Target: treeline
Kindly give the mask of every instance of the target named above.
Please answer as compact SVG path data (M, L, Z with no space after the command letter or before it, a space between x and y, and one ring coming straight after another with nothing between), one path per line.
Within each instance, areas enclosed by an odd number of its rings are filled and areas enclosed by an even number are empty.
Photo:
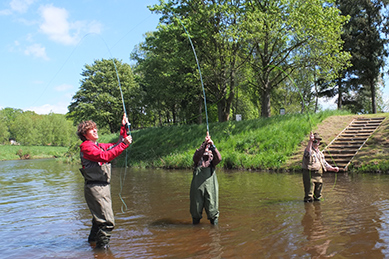
M323 109L317 104L320 97L335 98L338 109L343 109L356 113L374 113L383 111L386 107L381 97L387 45L388 22L387 1L315 0L214 1L192 0L172 0L149 7L151 11L161 14L160 25L157 31L147 33L144 41L137 46L130 56L136 63L132 67L119 60L97 60L83 70L80 90L74 96L67 116L77 123L88 118L95 120L99 126L112 133L118 130L123 110L116 72L119 76L128 115L133 127L138 128L171 124L205 123L205 109L207 107L209 122L234 120L239 113L244 120L277 115L282 108L287 113L308 112L313 113Z
M14 141L18 144L28 146L39 146L43 145L60 146L68 146L73 142L77 140L76 134L76 129L72 121L68 120L64 115L51 113L47 115L39 115L31 111L23 111L20 109L8 108L0 109L0 144L7 144L11 143L10 140Z

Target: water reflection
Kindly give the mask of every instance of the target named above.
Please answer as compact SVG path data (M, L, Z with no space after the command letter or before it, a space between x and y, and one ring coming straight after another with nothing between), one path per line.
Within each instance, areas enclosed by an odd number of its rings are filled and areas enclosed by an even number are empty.
M113 170L112 194L116 225L111 241L111 250L109 254L97 254L86 240L91 226L90 215L83 198L83 180L76 166L60 164L52 160L33 160L29 161L0 161L1 213L0 221L2 246L1 258L221 258L389 258L389 187L389 175L364 175L342 174L327 174L324 178L324 202L303 203L303 188L301 174L281 174L260 172L224 172L218 168L218 178L220 186L220 217L219 226L213 226L205 221L196 226L192 225L189 210L189 189L191 178L191 170L171 171L159 170L117 169ZM127 206L123 211L119 192ZM125 174L125 183L120 181Z
M327 253L328 248L331 241L328 237L327 233L327 229L323 223L321 212L321 207L320 202L315 202L311 203L305 203L305 213L301 223L304 229L303 233L307 236L307 243L303 250L307 251L311 256L311 258L317 258L324 257ZM330 256L328 255L327 257L332 257L332 255Z

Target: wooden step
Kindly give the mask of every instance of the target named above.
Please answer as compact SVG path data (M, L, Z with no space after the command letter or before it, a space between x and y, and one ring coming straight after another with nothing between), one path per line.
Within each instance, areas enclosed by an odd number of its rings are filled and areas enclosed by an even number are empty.
M333 140L328 144L323 151L327 162L334 166L338 166L341 171L347 171L348 166L357 153L365 143L380 125L385 118L383 117L379 117L377 118L359 118L354 120Z

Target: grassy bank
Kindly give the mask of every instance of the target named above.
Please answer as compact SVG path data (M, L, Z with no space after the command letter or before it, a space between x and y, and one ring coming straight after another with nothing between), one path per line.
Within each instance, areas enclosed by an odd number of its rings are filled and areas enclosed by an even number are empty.
M388 117L388 114L363 115L353 115L338 111L325 111L315 114L303 114L283 115L244 121L232 121L221 123L214 123L209 125L210 135L224 158L219 166L228 169L259 170L300 170L302 154L308 140L309 131L319 132L323 139L323 147L335 138L355 117L362 116L366 117L383 116ZM185 125L150 128L139 130L132 132L134 143L119 158L115 159L116 166L145 167L175 169L192 168L192 157L195 149L199 147L206 135L206 125ZM389 153L389 123L386 119L382 126L373 135L354 159L350 169L363 172L389 172L389 164L387 160ZM61 156L60 160L72 163L80 163L78 145L82 142L77 142L71 148L47 147L27 147L5 146L0 147L0 160L21 159L17 154L19 149L30 154L30 158L55 157ZM99 142L116 142L117 134L99 136Z
M223 157L220 166L227 169L242 169L265 170L295 169L300 168L300 164L288 163L289 159L300 150L301 143L305 140L311 130L315 130L322 121L331 116L342 115L347 113L336 111L326 111L315 114L298 114L278 116L237 122L233 121L209 124L210 134ZM180 168L191 168L193 154L203 141L206 134L206 125L183 125L159 128L151 128L133 132L134 143L129 149L127 154L129 166L137 167ZM119 160L120 165L124 163L123 156Z
M57 157L61 157L69 149L66 147L40 146L18 146L4 145L0 145L0 160L9 160L30 159L53 158Z

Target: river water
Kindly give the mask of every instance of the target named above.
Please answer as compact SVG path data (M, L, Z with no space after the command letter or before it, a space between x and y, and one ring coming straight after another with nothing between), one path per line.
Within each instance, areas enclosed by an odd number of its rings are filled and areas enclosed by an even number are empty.
M191 178L191 170L149 170L114 168L112 183L112 194L116 225L110 242L111 248L107 253L97 253L87 241L91 223L91 217L83 196L83 180L77 166L61 164L52 160L0 161L0 241L0 258L229 258L389 258L389 176L370 174L326 174L324 178L323 202L303 203L303 188L301 174L236 171L223 171L218 167L217 172L220 188L220 217L218 226L211 226L205 215L199 225L192 226L189 211L189 189Z

